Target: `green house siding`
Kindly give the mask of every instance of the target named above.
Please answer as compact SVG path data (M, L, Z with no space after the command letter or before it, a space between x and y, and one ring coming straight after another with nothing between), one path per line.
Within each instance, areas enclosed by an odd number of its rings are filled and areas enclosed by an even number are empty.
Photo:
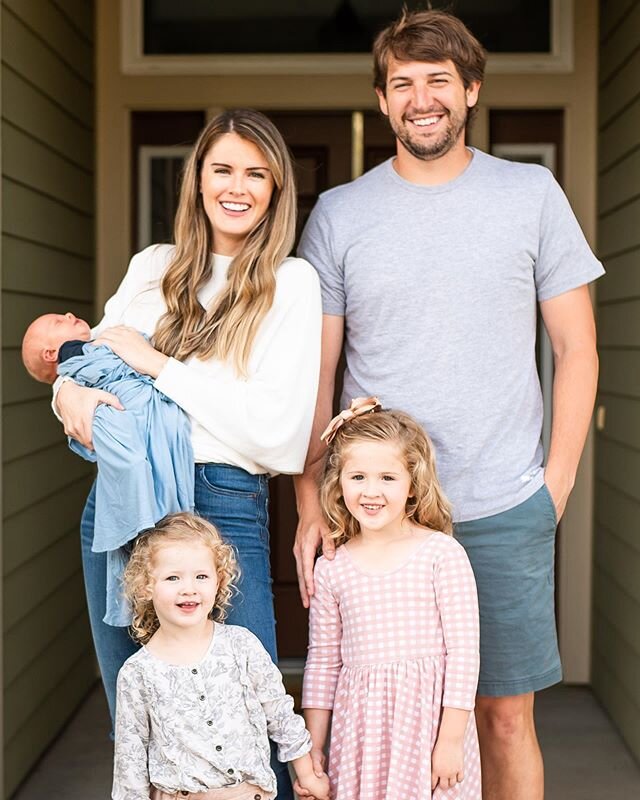
M5 796L10 796L85 696L96 675L83 592L78 532L80 512L91 481L91 467L68 451L62 432L50 409L50 388L32 381L22 369L19 350L23 331L39 313L69 311L93 319L94 112L93 3L86 0L2 0L2 309L2 475L3 643Z
M640 531L640 91L640 0L602 0L601 9L599 156L599 250L608 272L598 285L598 318L601 371L598 403L606 408L606 423L598 435L596 457L596 503L594 589L593 686L635 755L640 757Z

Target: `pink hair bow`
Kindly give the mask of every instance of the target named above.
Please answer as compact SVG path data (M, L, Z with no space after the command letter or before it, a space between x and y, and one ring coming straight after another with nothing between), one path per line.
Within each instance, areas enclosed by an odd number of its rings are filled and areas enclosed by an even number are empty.
M358 416L368 413L372 413L381 410L382 407L377 397L359 397L352 400L350 406L342 411L332 419L320 438L329 445L342 425Z

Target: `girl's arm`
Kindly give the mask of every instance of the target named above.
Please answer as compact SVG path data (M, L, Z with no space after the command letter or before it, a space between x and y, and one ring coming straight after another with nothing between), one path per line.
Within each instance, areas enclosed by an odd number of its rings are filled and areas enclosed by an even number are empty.
M441 621L446 652L443 703L444 708L436 743L432 755L432 791L438 783L443 790L451 787L464 778L463 754L464 738L470 714L474 707L479 667L479 620L476 584L470 563L462 546L453 539L448 539L446 549L438 560L434 574L434 588Z
M308 754L311 748L311 739L301 716L293 712L293 698L285 692L281 674L269 655L255 635L243 628L238 628L231 633L234 637L233 643L236 656L241 663L246 665L246 678L253 688L256 697L262 708L266 719L269 736L278 746L278 759L282 762L292 761ZM243 675L245 668L241 666Z
M312 761L315 769L324 769L326 760L325 750L330 727L332 712L328 709L304 708L304 714L305 722L308 730L311 736L312 745L311 754Z
M337 594L332 588L330 574L332 563L321 557L316 563L314 571L315 592L310 602L308 652L305 666L302 697L302 705L303 709L332 710L338 680L342 666L341 646L342 642L342 621Z
M150 786L148 766L149 725L145 701L141 688L141 682L134 670L125 666L121 670L118 676L115 734L112 800L150 800Z
M434 590L441 621L446 653L444 683L443 706L470 711L474 709L479 669L479 616L476 583L470 563L463 547L449 536L444 542L445 546L434 569Z
M464 779L464 765L463 761L464 739L470 713L468 710L449 707L444 707L435 747L432 753L431 765L432 769L431 789L434 790L439 783L442 790L449 788Z
M285 692L281 674L257 638L247 630L239 629L236 651L240 651L247 660L247 674L265 714L269 736L278 746L278 758L281 762L290 761L296 773L299 793L302 797L312 796L320 800L329 800L329 786L328 779L322 767L317 767L309 755L312 745L310 736L301 717L293 712L293 699Z
M332 564L323 558L317 562L314 570L315 592L310 601L309 632L309 645L304 674L302 701L305 718L312 742L311 758L315 769L325 768L325 750L329 731L336 688L342 665L341 649L342 635L342 621L337 597L331 585L329 572Z

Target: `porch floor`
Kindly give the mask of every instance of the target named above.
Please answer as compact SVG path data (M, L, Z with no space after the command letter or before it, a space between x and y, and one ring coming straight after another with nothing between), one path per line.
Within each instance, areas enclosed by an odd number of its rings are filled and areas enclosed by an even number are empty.
M559 686L538 694L536 706L537 724L546 767L546 800L600 800L604 797L614 796L624 798L640 797L640 767L633 758L588 688ZM89 696L58 740L49 750L12 800L41 800L45 797L55 800L107 800L110 796L112 747L107 741L108 711L99 685Z

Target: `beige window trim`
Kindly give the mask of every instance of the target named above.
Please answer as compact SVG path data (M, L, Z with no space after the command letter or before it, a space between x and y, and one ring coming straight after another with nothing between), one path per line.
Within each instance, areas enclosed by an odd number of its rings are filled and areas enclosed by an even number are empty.
M371 70L371 56L367 54L263 54L181 55L149 56L143 54L143 0L121 0L121 68L124 75L284 75L288 74L307 75L369 75ZM552 0L552 48L549 54L521 53L489 54L487 73L514 73L527 74L572 72L574 64L573 41L573 0Z

